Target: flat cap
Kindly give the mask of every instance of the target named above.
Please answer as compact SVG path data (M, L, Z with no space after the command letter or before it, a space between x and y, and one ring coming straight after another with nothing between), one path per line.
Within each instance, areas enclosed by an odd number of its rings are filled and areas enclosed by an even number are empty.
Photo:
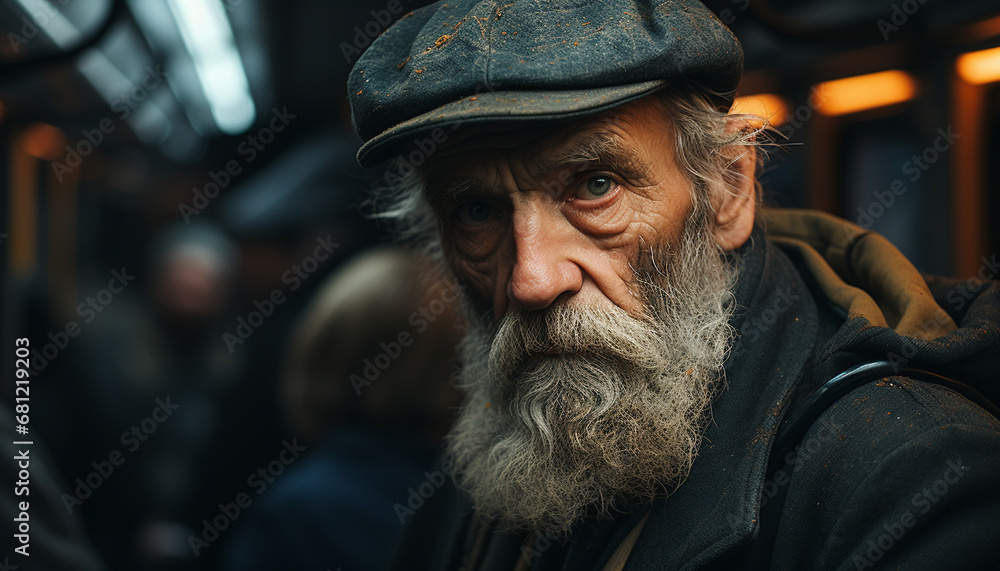
M738 40L712 12L695 0L635 1L631 0L446 0L406 14L372 43L355 64L347 81L354 128L365 142L358 152L359 163L369 167L390 157L406 143L435 128L479 123L566 119L601 111L651 93L677 78L687 77L718 93L733 94L742 72L743 54Z

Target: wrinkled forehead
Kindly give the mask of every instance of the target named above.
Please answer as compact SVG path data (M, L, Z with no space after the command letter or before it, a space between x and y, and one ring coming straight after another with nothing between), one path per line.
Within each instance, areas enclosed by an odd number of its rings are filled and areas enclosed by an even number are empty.
M541 179L591 164L599 163L620 171L624 176L652 160L653 149L658 157L664 151L673 149L669 143L672 132L669 121L654 100L646 99L569 122L540 124L536 123L480 125L457 131L428 159L424 173L429 187L452 186L455 181L488 177L501 165L516 165L528 176Z

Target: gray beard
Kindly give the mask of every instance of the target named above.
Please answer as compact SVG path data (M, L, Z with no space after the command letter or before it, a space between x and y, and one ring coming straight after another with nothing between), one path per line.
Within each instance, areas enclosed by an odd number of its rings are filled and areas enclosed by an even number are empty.
M468 392L460 414L447 439L447 457L453 464L456 483L470 498L476 513L504 529L531 530L562 538L587 514L603 516L629 502L649 502L675 488L686 478L697 454L710 413L710 403L723 378L723 365L735 334L728 322L734 308L730 291L736 275L715 244L703 215L687 220L679 250L669 244L644 252L636 268L636 288L646 307L646 316L634 317L607 300L597 306L568 302L537 312L511 311L497 324L491 315L469 319L469 332L461 347L462 365L457 381Z

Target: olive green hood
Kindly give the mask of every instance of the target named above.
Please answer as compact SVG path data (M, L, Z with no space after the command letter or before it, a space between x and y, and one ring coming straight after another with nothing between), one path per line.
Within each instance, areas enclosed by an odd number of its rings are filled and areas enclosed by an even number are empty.
M996 281L960 280L924 276L883 236L836 217L816 211L785 209L764 209L763 219L768 239L781 248L797 265L800 272L846 321L824 350L821 374L833 374L859 362L882 359L927 369L973 384L997 385L996 374L1000 369L1000 290Z

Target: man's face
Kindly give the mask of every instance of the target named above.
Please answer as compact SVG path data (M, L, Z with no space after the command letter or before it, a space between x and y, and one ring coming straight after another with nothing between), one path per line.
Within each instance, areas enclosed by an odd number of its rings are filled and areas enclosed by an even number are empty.
M562 298L584 302L602 298L635 316L645 313L633 285L634 264L640 252L665 242L677 244L692 205L690 184L674 160L673 133L660 108L648 97L564 126L543 131L524 129L473 135L450 145L431 158L427 169L428 195L441 221L443 249L454 272L472 287L481 305L492 308L497 319L514 309L541 310Z
M685 477L697 452L707 409L732 337L730 292L733 275L713 235L715 218L702 200L694 201L691 184L675 163L670 126L656 105L644 100L542 133L516 130L473 133L434 156L426 174L426 192L440 219L444 252L454 272L471 286L471 309L458 380L468 394L447 442L458 485L469 495L478 514L501 525L564 535L587 513L607 513L618 501L647 500Z

